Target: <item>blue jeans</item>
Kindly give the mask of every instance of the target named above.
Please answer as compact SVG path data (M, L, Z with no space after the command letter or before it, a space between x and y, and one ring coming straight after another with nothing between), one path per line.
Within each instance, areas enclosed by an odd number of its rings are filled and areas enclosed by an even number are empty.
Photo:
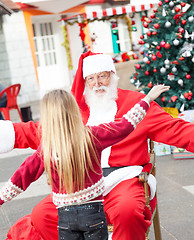
M0 109L2 107L6 107L7 105L7 101L5 98L4 100L0 99ZM0 112L0 120L4 120L3 114Z
M59 240L108 240L108 235L106 218L105 215L102 202L94 202L96 203L91 203L80 205L76 205L58 208L58 214L59 218L58 225L59 236Z

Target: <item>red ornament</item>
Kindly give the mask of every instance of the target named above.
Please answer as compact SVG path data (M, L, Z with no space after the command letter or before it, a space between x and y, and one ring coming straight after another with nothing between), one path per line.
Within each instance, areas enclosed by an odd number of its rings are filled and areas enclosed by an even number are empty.
M145 71L145 75L149 76L148 75L150 74L149 71Z
M145 52L141 51L140 54L143 55L144 53Z
M193 94L190 90L189 92L189 96L193 96Z
M155 18L155 14L154 13L149 16L153 19Z
M153 25L155 26L154 27L157 29L161 26L157 23Z
M156 47L158 51L159 49L160 51L161 47L159 45Z
M141 65L139 64L137 64L135 65L136 69L140 69L141 67Z
M154 87L153 86L152 82L151 82L146 85L150 88Z
M157 69L153 69L153 72L156 73L157 71Z
M170 2L168 1L170 0L165 0L166 3Z
M184 33L184 29L183 28L179 28L179 32L182 33Z
M143 39L145 37L142 35L141 34L140 39Z
M150 61L148 59L147 64L150 64Z
M160 46L163 47L165 46L166 42L165 41L161 41Z
M181 56L179 59L181 61L185 60L183 59L185 58Z
M180 11L180 8L179 7L175 7L175 11L178 12Z
M171 99L174 103L177 99L177 96L172 96Z
M156 56L160 58L162 57L162 54L158 51L157 50Z
M165 102L165 98L164 95L161 99L162 102Z
M157 58L154 54L151 58L154 62Z
M182 20L181 23L183 25L184 25L188 22L186 20Z
M185 2L181 2L181 6L183 7L187 4Z
M148 19L147 22L150 23L152 22L151 19Z
M139 40L139 44L141 45L145 44L145 41L141 40Z
M186 99L191 100L192 98L192 96L188 96L188 98Z
M148 23L147 22L143 22L143 25L146 29L148 27Z
M152 35L156 35L157 33L158 32L154 31L153 30Z
M153 9L154 14L155 13L159 11L157 9Z
M170 44L168 43L167 42L164 46L165 49L170 49Z
M186 100L189 96L189 93L185 92L184 95L184 96Z
M147 36L151 36L152 34L151 30L150 32L149 30L147 33Z
M161 5L163 4L161 0L158 4L159 6L163 6Z
M186 74L185 78L186 76L186 79L190 79L191 77L191 75L190 74Z

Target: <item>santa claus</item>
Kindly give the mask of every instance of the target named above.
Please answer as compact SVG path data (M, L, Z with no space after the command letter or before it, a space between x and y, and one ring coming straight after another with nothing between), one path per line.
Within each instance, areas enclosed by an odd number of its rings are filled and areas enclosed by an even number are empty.
M162 109L156 102L152 102L146 116L133 133L120 142L105 150L102 157L102 165L104 174L113 176L110 181L112 183L109 190L105 195L104 200L104 208L108 223L113 224L113 240L145 240L145 234L151 223L150 218L150 213L145 204L145 195L143 186L138 179L139 169L149 162L148 139L187 149L189 151L194 152L194 141L191 132L194 132L194 125L183 120L173 118ZM84 123L90 125L95 125L102 123L120 119L125 113L144 97L142 93L126 90L118 89L117 86L118 79L114 65L110 56L103 54L95 54L88 52L81 55L79 62L78 68L72 88L72 91L80 108ZM41 141L38 133L39 124L31 122L25 123L15 123L5 122L6 128L1 125L0 151L5 151L14 148L21 148L30 147L36 149ZM31 221L31 228L35 229L43 239L50 239L54 240L58 239L57 224L58 218L56 209L52 201L51 194L38 204L34 209L30 217Z

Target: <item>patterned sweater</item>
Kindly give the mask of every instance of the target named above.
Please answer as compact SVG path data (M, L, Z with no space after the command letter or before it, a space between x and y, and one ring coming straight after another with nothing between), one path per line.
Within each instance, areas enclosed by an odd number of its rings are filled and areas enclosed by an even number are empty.
M108 124L101 124L97 126L90 127L93 136L93 140L97 154L98 158L98 163L91 157L93 165L95 172L90 169L88 178L86 173L85 184L84 189L79 191L75 191L74 193L68 194L64 189L62 193L59 193L59 181L57 173L52 175L54 184L52 185L53 199L53 203L58 207L67 205L65 206L76 204L82 204L92 200L102 200L103 198L102 194L105 190L104 182L102 172L100 165L100 159L102 150L120 141L126 137L134 130L137 125L144 117L149 107L148 102L142 100L137 104L129 111L124 115L120 121L116 122L112 122ZM24 162L17 170L14 174L0 191L0 205L10 200L15 197L22 192L26 190L31 183L35 181L43 174L44 170L44 163L40 153L40 145L37 151L33 155L28 157Z

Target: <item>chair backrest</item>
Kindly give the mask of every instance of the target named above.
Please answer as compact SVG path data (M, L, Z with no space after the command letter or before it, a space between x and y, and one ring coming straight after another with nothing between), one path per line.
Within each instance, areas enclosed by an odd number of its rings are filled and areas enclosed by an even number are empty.
M3 90L0 94L0 99L5 92L7 96L7 108L12 108L17 106L17 97L20 91L21 85L22 84L13 84L15 85L11 85Z

